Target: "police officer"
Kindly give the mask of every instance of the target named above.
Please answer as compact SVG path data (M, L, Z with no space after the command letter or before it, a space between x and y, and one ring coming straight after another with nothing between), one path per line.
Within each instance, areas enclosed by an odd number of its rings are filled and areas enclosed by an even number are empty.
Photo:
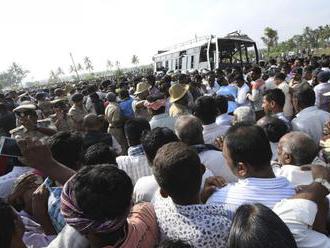
M32 104L24 104L14 109L13 111L16 115L18 119L18 122L21 126L11 130L10 133L13 138L15 138L18 136L22 138L28 138L26 137L40 139L47 136L50 136L56 133L56 131L52 129L45 127L41 127L41 124L38 124L38 117L36 111L36 106Z

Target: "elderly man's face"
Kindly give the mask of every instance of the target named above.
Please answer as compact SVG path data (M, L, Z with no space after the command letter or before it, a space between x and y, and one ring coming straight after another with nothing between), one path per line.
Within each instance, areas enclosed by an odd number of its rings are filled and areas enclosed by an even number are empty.
M277 148L277 154L278 162L281 164L285 164L284 157L283 148L283 144L285 141L283 137L279 142Z

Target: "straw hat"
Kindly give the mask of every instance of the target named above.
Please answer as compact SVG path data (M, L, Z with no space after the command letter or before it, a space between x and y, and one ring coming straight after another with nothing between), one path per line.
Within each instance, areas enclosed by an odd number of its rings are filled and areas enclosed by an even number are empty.
M169 90L170 98L170 103L173 103L179 100L184 97L186 93L187 93L189 89L189 85L184 85L177 83L173 85L172 85Z
M151 88L150 84L149 84L146 82L141 82L137 84L136 91L135 90L134 95L136 95L146 91L149 90L150 86Z

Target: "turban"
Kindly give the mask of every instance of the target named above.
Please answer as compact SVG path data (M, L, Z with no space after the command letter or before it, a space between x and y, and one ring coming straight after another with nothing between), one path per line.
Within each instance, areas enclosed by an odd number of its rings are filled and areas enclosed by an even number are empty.
M127 209L124 214L113 219L95 220L91 219L85 215L83 211L79 207L76 200L74 190L73 191L74 184L74 180L75 176L74 176L64 185L61 197L61 212L65 219L67 223L78 231L83 234L87 234L91 232L106 233L110 233L115 231L119 229L126 223L128 215L130 210L130 205ZM97 205L94 210L97 211Z
M156 111L160 108L166 105L166 100L164 99L159 99L153 102L145 101L144 106L149 109L151 109L155 111Z

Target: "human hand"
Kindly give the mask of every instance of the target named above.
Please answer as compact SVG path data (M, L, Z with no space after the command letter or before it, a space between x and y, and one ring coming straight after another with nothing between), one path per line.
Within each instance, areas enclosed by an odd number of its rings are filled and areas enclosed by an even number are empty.
M33 140L29 138L25 138L27 139L19 139L18 138L17 143L23 156L19 159L25 164L31 166L31 167L41 171L44 171L47 166L49 162L54 160L51 152L47 144L43 144L40 140Z
M22 210L24 207L24 194L29 190L37 188L40 184L38 176L34 174L32 174L28 176L17 185L16 186L13 191L9 196L8 199L8 203L10 204L18 211Z
M213 176L215 177L210 177L205 180L204 188L203 189L201 193L201 200L204 204L210 196L215 192L217 188L221 188L227 185L227 184L224 178L219 176Z
M48 202L49 192L45 185L43 184L42 184L35 190L32 196L32 211L34 218L39 222L37 223L42 223L42 220L45 220L43 219L48 218Z

